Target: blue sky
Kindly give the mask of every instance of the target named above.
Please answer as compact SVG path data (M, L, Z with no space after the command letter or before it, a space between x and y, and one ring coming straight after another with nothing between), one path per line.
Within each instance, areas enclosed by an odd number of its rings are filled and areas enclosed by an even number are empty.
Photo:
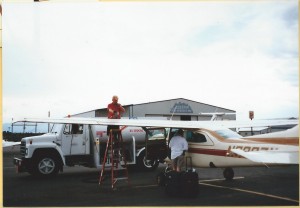
M298 0L274 1L236 1L224 2L220 1L178 2L110 2L86 3L3 3L2 27L3 31L3 122L10 122L12 118L37 117L48 117L48 110L56 118L100 108L105 108L114 94L118 95L120 103L124 105L171 99L180 97L226 108L236 110L238 119L247 119L249 110L255 111L255 118L299 117L299 83L298 68L299 64L298 15Z

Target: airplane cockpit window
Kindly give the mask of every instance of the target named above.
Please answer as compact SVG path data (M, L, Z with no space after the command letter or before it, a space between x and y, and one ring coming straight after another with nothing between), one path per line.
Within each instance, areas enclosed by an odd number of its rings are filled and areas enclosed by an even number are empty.
M226 139L229 138L242 138L242 136L235 132L229 129L224 129L220 130L214 131L221 136Z
M188 142L202 143L207 142L207 140L205 136L205 135L202 134L197 132L187 131L186 134L186 138Z

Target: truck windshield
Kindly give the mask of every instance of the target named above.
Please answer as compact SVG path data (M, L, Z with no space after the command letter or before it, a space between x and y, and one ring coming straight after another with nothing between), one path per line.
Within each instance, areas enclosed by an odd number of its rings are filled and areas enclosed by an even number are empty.
M55 133L55 134L60 132L63 125L64 124L53 124L51 131L51 133Z

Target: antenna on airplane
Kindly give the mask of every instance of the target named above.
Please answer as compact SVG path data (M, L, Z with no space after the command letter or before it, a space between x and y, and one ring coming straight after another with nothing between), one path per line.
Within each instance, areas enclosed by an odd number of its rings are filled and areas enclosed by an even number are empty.
M170 120L172 120L174 114L177 107L177 105L175 105L175 106L172 113ZM168 132L167 138L170 139L169 136L170 138L170 129Z
M170 120L172 120L174 114L177 107L177 105L175 105L173 112L171 116Z

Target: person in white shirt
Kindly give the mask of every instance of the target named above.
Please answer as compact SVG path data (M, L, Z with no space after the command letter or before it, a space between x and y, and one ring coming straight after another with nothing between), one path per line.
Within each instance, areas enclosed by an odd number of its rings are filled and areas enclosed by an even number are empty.
M171 149L171 153L172 169L175 171L180 172L181 170L181 168L184 164L184 159L185 151L188 150L188 144L186 140L183 136L183 130L181 129L179 129L176 134L170 141L169 146Z

